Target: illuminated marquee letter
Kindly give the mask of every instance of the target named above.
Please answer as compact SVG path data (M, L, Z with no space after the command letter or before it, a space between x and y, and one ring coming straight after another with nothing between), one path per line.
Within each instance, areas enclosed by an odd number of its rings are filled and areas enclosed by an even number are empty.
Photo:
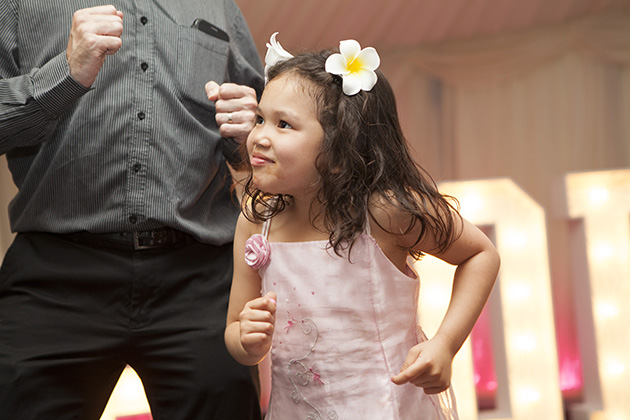
M575 410L575 414L581 414L580 419L630 420L630 313L630 170L595 172L570 174L565 177L567 192L569 217L582 219L584 230L579 232L581 237L575 239L581 243L586 239L586 250L587 270L575 270L588 272L586 281L576 286L579 312L578 320L584 370L584 405Z
M114 420L131 415L136 415L140 418L139 413L145 413L149 418L150 409L141 380L136 373L131 367L127 366L122 373L111 395L107 405L100 419L101 420Z
M445 183L440 185L441 192L457 197L460 202L463 216L476 225L494 226L496 244L502 259L501 271L491 303L493 318L492 324L495 350L495 367L497 375L496 410L483 418L511 420L563 420L562 399L559 380L547 246L545 214L542 208L509 179L486 180ZM450 293L452 270L443 267L447 264L428 258L417 265L422 281L420 296L420 319L429 336L435 331L447 304ZM466 377L454 376L453 381L462 420L475 420L475 400L470 401L470 390L474 392L471 350L468 341L457 355L454 368L455 374L462 364L457 358L463 358L469 366L463 370ZM435 306L441 306L441 313Z

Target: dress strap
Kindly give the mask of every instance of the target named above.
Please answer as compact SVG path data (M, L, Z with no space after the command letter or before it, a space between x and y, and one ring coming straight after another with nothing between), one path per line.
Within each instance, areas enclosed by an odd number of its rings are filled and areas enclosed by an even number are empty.
M371 236L371 230L370 217L369 212L366 211L366 219L364 233L370 236Z
M268 240L268 236L271 222L271 218L269 218L264 221L261 234ZM274 205L277 203L278 197L274 197L276 198L272 198L271 203L269 204ZM267 216L271 214L272 212L270 208L266 209L265 214Z
M270 218L266 220L265 220L262 227L262 234L267 240L268 238L269 230L271 222L271 218Z

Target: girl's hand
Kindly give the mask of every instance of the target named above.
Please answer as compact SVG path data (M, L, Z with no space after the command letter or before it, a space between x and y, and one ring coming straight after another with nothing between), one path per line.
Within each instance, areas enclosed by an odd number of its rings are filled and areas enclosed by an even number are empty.
M262 358L270 350L274 329L275 322L276 302L277 297L274 292L269 292L263 297L249 301L239 315L240 329L240 341L244 349L249 355Z
M428 394L435 394L444 391L450 386L451 376L451 367L454 354L450 351L449 346L435 338L421 343L413 347L409 350L408 354L399 374L392 377L391 381L398 385L401 385L409 382L419 387L424 388L424 392Z

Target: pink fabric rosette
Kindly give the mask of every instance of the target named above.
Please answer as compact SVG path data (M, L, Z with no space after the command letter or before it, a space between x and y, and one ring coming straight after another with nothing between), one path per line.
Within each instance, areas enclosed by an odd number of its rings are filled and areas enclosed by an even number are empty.
M270 247L266 237L260 234L254 234L246 241L245 248L245 260L248 265L254 269L257 269L263 266L268 262L270 253Z

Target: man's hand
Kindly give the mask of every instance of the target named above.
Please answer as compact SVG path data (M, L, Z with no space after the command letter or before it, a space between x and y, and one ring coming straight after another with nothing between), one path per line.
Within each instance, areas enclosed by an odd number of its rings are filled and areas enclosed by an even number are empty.
M215 102L216 115L215 118L222 137L229 137L233 138L240 143L246 140L255 123L255 113L258 105L255 90L247 86L230 83L225 83L219 86L216 82L210 81L204 86L209 100Z
M74 13L71 32L66 53L71 76L79 83L85 87L90 87L96 78L102 66L107 55L112 55L118 51L122 44L121 36L123 29L123 14L113 6L107 5L78 10Z

